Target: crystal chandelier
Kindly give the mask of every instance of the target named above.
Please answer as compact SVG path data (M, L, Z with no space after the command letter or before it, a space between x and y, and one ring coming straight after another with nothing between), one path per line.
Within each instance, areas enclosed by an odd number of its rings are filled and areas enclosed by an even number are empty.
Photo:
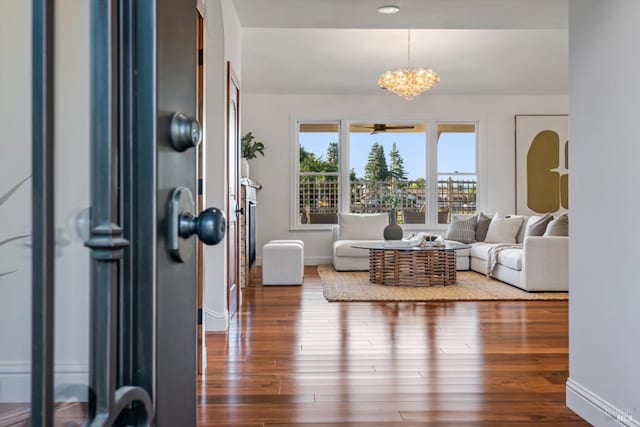
M409 100L418 95L422 92L430 89L433 84L438 83L440 79L436 72L430 69L426 69L421 67L415 68L411 68L411 47L410 30L408 30L408 67L403 69L389 70L382 74L378 81L378 85L383 88L391 91Z

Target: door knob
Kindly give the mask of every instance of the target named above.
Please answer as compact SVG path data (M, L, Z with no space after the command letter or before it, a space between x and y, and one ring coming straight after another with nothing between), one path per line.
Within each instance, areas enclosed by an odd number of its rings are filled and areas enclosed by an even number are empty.
M197 217L192 213L195 207L191 191L185 187L178 187L173 190L169 202L167 216L167 236L166 241L169 252L174 259L179 262L185 262L190 258L195 247L195 242L192 236L196 234L202 242L208 245L218 244L224 237L226 226L226 219L224 213L216 208L209 208L205 210Z
M177 112L172 115L170 126L170 140L171 144L175 150L180 152L185 151L190 148L198 146L202 139L202 131L200 123L194 118L190 117L185 114L180 112Z
M236 208L235 213L236 211L236 214L244 215L245 212L244 207L239 207L241 208Z
M185 212L180 215L179 220L179 233L181 237L186 239L195 234L205 245L215 245L221 242L224 237L226 228L226 218L221 210L212 207L205 210L197 217L190 212Z

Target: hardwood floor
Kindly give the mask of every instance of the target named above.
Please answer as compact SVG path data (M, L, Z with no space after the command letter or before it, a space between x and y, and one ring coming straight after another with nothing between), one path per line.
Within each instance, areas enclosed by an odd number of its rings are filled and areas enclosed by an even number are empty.
M545 301L539 302L353 303L329 303L324 299L316 268L307 267L303 287L281 286L248 288L244 290L243 305L226 333L207 334L207 370L199 379L198 423L202 426L408 426L412 425L449 426L589 426L565 406L565 383L568 373L568 337L567 302Z

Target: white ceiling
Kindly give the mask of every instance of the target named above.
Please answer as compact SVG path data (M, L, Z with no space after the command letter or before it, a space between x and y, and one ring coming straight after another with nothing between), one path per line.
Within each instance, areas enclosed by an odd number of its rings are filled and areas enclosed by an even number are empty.
M441 76L441 82L429 91L434 94L498 95L535 95L568 94L568 0L289 0L234 0L242 27L242 88L244 93L309 94L381 94L376 82L380 74L387 69L407 66L407 28L411 28L411 49L412 65L432 68ZM388 16L379 15L375 8L384 4L394 4L402 7L399 14Z

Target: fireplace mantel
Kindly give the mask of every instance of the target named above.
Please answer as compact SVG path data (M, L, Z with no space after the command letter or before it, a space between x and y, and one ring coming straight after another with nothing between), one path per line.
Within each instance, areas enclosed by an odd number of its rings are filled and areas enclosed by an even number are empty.
M252 279L254 278L256 246L256 223L257 201L257 191L263 188L261 184L247 177L243 177L240 182L241 184L241 206L244 213L241 217L240 222L240 287L244 288L251 285Z

